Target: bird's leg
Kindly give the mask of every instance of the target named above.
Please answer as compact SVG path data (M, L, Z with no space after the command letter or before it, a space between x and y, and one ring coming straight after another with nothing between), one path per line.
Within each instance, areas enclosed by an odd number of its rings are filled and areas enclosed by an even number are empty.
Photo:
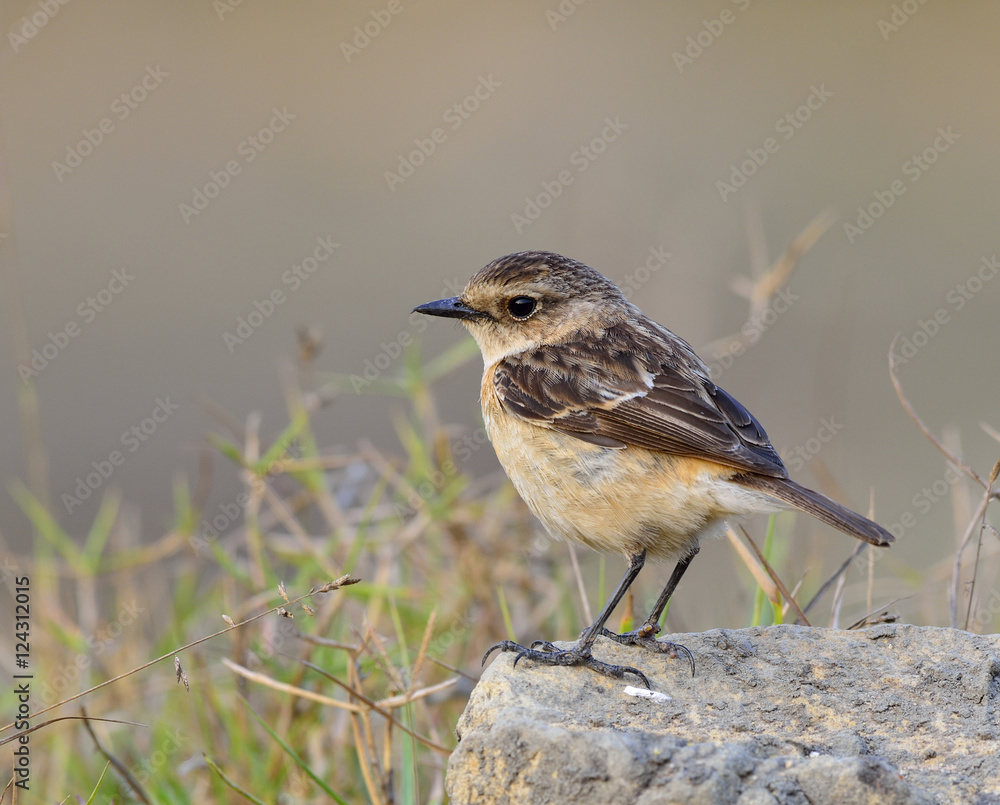
M692 675L695 671L694 658L690 651L682 645L655 639L661 628L659 620L678 584L699 549L696 545L687 556L678 562L646 621L636 630L618 635L605 628L601 629L600 634L625 645L638 645L653 650L675 656L679 653L685 653L691 665Z
M628 673L636 675L646 687L651 688L648 679L642 672L635 668L604 663L592 657L591 648L598 635L606 633L604 626L612 612L643 567L646 555L644 551L629 556L627 570L615 591L593 623L582 634L574 646L568 649L561 649L546 641L537 641L527 648L513 641L506 640L492 646L483 657L483 665L494 650L518 652L513 665L524 658L547 664L568 666L582 665L607 676L621 679Z

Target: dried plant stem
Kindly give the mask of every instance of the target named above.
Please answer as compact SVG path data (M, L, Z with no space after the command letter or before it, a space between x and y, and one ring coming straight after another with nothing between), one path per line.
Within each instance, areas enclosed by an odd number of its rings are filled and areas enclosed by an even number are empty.
M754 278L740 277L734 285L736 292L748 299L749 307L747 322L752 322L766 310L773 297L790 278L799 260L818 240L837 218L829 211L824 211L811 221L800 234L789 243L784 252L773 265ZM741 326L736 333L713 341L703 350L710 353L718 350L728 353L748 346L747 337L744 333L746 327ZM752 253L755 271L767 258L763 256L763 248Z
M35 718L51 710L73 701L142 671L149 667L195 646L272 614L285 607L284 602L281 606L277 606L206 636L174 649L129 671L114 677L35 712L31 714L31 718ZM317 588L313 588L307 593L294 599L289 603L296 603L319 593L329 592L347 584L356 583L357 579L352 579L347 575L340 579ZM13 722L0 728L0 734L15 726Z
M91 725L90 720L87 716L85 708L81 707L81 716L84 721L84 726L98 750L116 770L131 788L135 797L148 805L152 804L142 785L137 781L125 764L102 745Z
M875 554L870 550L867 555L868 556L867 581L866 611L872 612L874 577Z
M577 584L582 604L585 622L590 624L593 620L590 606L577 557L574 544L567 542L573 571Z
M952 464L978 483L985 490L988 486L987 482L977 473L957 456L947 449L943 443L937 439L927 426L923 422L907 399L897 378L893 364L893 358L895 346L900 336L897 332L890 346L889 355L889 374L898 398L910 417L921 431Z
M865 547L865 543L858 542L853 551L837 570L823 583L810 601L803 609L807 614L834 582L839 580L848 569L860 552Z
M739 557L753 577L756 583L770 601L775 602L778 597L778 589L761 565L732 528L727 527L727 536L731 544L736 551Z
M392 698L376 702L360 692L358 688L337 678L322 668L304 660L299 660L303 665L315 671L342 688L369 708L388 719L394 719L391 710L383 709L383 705L397 706ZM395 725L415 739L444 757L448 757L452 751L418 734L396 720ZM405 704L445 689L455 683L458 679L453 679L419 691L408 697L400 704Z
M831 623L830 628L835 629L839 628L839 617L846 585L847 574L845 572L839 576L834 594L831 610ZM852 554L852 558L857 554ZM849 564L850 560L845 564Z
M381 795L381 788L377 785L373 775L378 773L376 756L370 721L367 717L367 712L363 711L351 713L351 723L358 760L369 796L372 802L378 805L384 801ZM359 690L361 681L355 656L348 664L349 679L348 684L353 690Z
M847 627L847 630L855 630L864 627L872 616L884 611L894 604L900 601L906 600L912 596L904 596L892 600L877 609L870 611L859 620Z
M763 566L774 583L780 591L785 600L795 612L800 623L807 626L812 626L799 606L788 590L786 586L768 562L754 541L741 525L740 530L754 551L759 561Z
M953 568L949 596L950 621L952 628L958 628L957 614L962 560L964 551L974 532L978 531L980 535L979 546L981 546L981 537L985 522L985 514L993 494L993 482L996 478L992 478L977 510L968 525L956 552ZM976 560L973 572L972 585L969 592L969 601L964 628L967 629L975 581L976 572L980 552L977 547ZM999 461L997 467L1000 467Z

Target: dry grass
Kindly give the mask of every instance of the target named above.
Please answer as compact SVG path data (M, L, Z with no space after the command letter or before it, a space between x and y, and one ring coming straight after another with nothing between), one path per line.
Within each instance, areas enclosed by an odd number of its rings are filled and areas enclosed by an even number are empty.
M574 608L561 596L540 596L522 551L533 520L500 477L476 484L456 466L447 429L438 424L427 383L468 358L464 344L429 368L413 360L397 383L412 403L412 416L396 423L407 454L393 458L364 445L354 454L330 455L316 448L309 422L336 392L304 393L288 382L289 426L272 444L262 444L255 416L241 425L216 412L230 434L212 440L244 482L237 515L218 535L204 527L220 509L204 511L212 462L205 461L193 494L177 482L175 527L149 543L110 493L81 548L24 487L15 493L39 534L37 555L16 561L32 579L35 679L32 724L86 712L94 721L55 720L32 733L32 796L57 802L72 794L86 799L99 783L95 801L224 802L239 796L271 802L441 802L445 764L454 742L454 726L477 676L485 640L506 636L504 604L523 629L566 634L578 628ZM555 591L573 583L560 564L547 567ZM7 725L0 739L14 739L13 725Z
M356 452L331 454L316 445L311 422L345 387L345 378L312 390L314 344L304 344L299 366L284 375L289 424L277 439L264 444L257 416L242 422L208 405L224 433L207 449L196 484L176 483L174 527L151 541L115 494L109 492L82 546L61 529L40 496L21 486L14 494L36 528L36 554L16 560L32 579L32 656L37 663L32 725L32 800L112 802L442 802L446 761L454 743L454 727L477 677L484 648L503 637L570 636L587 623L584 572L560 548L538 551L535 522L500 475L473 481L456 455L458 433L438 420L433 385L473 357L467 342L425 365L411 352L397 377L380 379L375 389L408 400L409 412L395 421L402 455L388 456L361 442ZM780 579L787 558L771 524L762 549L748 536L731 535L751 614L733 616L736 625L818 617L816 599L831 589L830 620L835 623L846 593L880 616L888 595L874 591L876 553L859 549L830 577L796 568L791 586ZM899 588L951 585L951 620L981 631L998 622L973 588L978 567L996 565L997 540L984 541L986 508L996 496L997 467L984 479L934 439L972 486L984 490L978 507L959 500L968 486L954 484L955 510L969 513L954 555L924 578L911 578L896 564ZM761 270L746 293L752 311L761 309L788 278L798 256L820 235L826 221L817 219L770 270ZM214 461L221 454L244 484L240 498L207 511ZM868 556L858 581L847 582L851 559ZM9 752L16 736L11 723L0 732ZM218 534L203 527L222 513ZM800 608L793 596L816 595ZM920 423L896 382L901 401ZM621 622L631 620L631 598Z

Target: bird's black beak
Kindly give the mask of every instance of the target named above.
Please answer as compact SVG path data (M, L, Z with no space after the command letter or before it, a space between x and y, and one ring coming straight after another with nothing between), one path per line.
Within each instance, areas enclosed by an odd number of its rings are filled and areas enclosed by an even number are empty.
M413 312L418 312L429 315L469 320L487 317L487 314L469 307L463 303L460 297L452 297L423 304L416 307Z

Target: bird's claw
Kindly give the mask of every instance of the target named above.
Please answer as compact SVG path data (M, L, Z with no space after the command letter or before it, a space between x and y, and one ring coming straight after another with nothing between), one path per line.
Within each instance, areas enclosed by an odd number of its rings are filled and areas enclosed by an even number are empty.
M525 650L524 647L514 641L508 640L504 640L495 644L488 649L484 655L481 662L481 666L485 666L487 660L494 651L506 652L509 651L521 651Z
M549 665L568 666L581 665L603 675L622 680L629 672L638 677L646 688L652 690L651 684L644 673L630 666L623 666L602 662L593 657L588 646L575 645L568 649L561 649L547 641L535 641L527 648L513 641L505 640L492 646L483 657L483 664L493 651L498 650L502 652L513 651L518 652L513 663L514 668L522 658Z
M655 639L655 635L660 629L654 630L646 625L635 631L619 634L612 632L605 628L601 630L600 634L623 645L633 645L643 647L649 650L670 655L675 658L680 654L684 654L687 658L691 668L692 676L695 676L695 662L692 652L686 647L680 644Z

